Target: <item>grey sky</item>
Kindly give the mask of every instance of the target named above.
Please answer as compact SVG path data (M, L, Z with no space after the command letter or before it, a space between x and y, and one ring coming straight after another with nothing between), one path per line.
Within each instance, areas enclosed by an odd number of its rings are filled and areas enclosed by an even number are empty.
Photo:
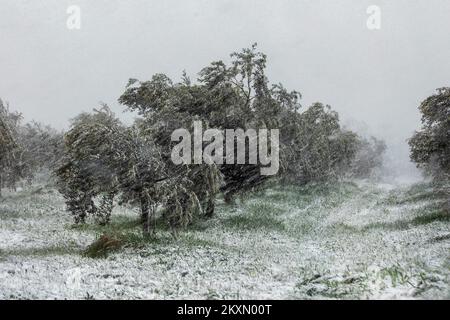
M436 88L450 85L450 0L397 0L393 1L329 0L296 0L288 1L236 0L122 1L0 0L0 97L10 102L12 107L23 112L27 118L49 123L59 128L67 128L68 120L83 110L89 110L103 101L111 105L117 113L121 114L122 109L116 102L129 78L149 79L153 73L162 72L177 79L184 68L192 77L212 60L227 59L231 52L258 42L260 49L268 54L268 71L271 81L284 83L287 88L302 91L304 106L319 101L332 105L344 118L368 124L368 130L383 137L396 137L403 141L419 124L418 104ZM82 12L82 30L69 31L66 27L68 5L80 5ZM366 28L367 7L372 4L379 5L382 11L381 30L371 31Z

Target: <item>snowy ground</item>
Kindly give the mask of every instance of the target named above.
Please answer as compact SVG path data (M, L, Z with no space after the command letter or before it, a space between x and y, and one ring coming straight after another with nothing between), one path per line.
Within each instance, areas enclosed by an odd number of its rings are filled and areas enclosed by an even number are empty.
M208 221L199 221L188 231L182 233L177 241L173 240L167 230L160 230L156 240L141 239L136 212L125 208L115 209L112 227L99 227L93 224L74 228L70 216L63 211L63 201L57 193L47 190L24 191L17 194L10 194L0 202L0 299L42 298L47 299L138 299L171 298L211 299L215 298L236 299L327 299L382 298L397 299L450 298L450 222L448 213L439 208L438 204L446 200L444 195L435 195L427 185L401 187L366 182L362 183L344 183L331 186L275 187L242 200L234 207L219 204L216 218ZM89 258L83 255L85 248L103 233L112 229L118 230L131 242L127 246L109 254L106 258Z

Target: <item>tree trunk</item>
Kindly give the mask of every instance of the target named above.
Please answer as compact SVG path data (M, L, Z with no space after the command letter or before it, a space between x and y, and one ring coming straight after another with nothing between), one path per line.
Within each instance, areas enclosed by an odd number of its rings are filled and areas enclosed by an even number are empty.
M111 218L111 214L114 206L114 198L116 193L115 192L111 192L109 193L103 196L103 197L99 207L97 211L97 216L98 222L100 225L104 225L109 224Z
M143 228L143 233L144 235L148 235L149 233L149 203L148 198L146 195L142 194L140 197L141 213L141 220Z

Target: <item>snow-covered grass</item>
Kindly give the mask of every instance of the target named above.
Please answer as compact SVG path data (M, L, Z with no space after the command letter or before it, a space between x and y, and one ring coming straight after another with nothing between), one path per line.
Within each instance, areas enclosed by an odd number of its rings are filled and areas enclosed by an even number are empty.
M91 223L83 226L73 226L70 215L65 212L62 198L51 189L35 189L7 195L0 202L0 299L40 298L49 299L133 299L174 298L209 299L213 298L236 299L305 299L316 298L325 299L382 298L395 299L450 298L450 225L449 212L441 208L441 203L447 200L448 194L435 194L427 184L403 187L365 182L348 182L329 185L277 186L240 200L236 206L227 206L219 200L216 218L197 221L175 241L168 230L161 224L156 238L145 239L141 236L137 212L130 208L119 207L115 209L111 226L101 227ZM103 234L120 239L121 245L111 245L112 249L99 258L90 258L85 249Z

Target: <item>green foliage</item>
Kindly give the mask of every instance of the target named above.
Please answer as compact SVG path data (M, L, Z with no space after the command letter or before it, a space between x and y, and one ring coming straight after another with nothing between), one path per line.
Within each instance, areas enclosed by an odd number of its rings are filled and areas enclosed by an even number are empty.
M165 75L155 74L150 81L141 82L133 78L118 101L143 116L143 124L147 133L152 135L167 155L173 145L169 135L177 128L191 128L193 120L201 120L210 127L220 129L279 129L281 136L281 176L290 181L303 184L313 181L321 181L336 177L349 170L356 156L371 147L370 143L362 140L354 133L340 128L338 113L317 102L301 114L299 101L301 97L299 92L286 90L282 84L270 84L265 72L267 60L266 55L258 51L255 43L252 47L231 54L231 64L216 60L199 72L200 76L194 84L184 73L181 83L175 83ZM218 167L224 179L224 184L221 188L227 202L232 202L235 195L251 191L266 182L269 177L260 175L260 165L235 165L225 164ZM381 155L384 149L377 146L365 158L360 156L354 167L358 175L366 175L374 166L379 165Z
M232 202L235 196L256 190L268 182L269 176L261 176L259 164L187 165L175 165L171 160L171 153L175 142L171 141L171 133L178 128L191 129L194 121L200 120L209 128L224 129L279 129L281 136L281 169L279 174L282 178L299 184L334 179L351 169L358 151L371 148L354 133L340 128L338 113L318 102L301 113L299 101L301 97L300 92L287 90L280 84L270 84L265 72L267 60L266 55L258 51L255 43L251 48L232 53L230 64L217 61L202 69L197 80L193 81L184 73L180 82L175 82L163 74L156 74L148 81L130 80L119 100L128 110L137 112L140 116L131 127L124 126L105 105L91 114L84 113L77 117L65 137L65 149L62 164L56 172L59 179L59 189L66 199L68 209L73 213L76 222L84 222L87 215L95 215L101 223L108 223L115 199L123 203L139 206L144 233L155 232L157 209L162 208L164 221L168 222L175 236L178 229L187 227L196 217L210 217L214 216L216 195L222 191L226 202ZM361 175L379 163L373 157L359 158L359 162L354 166Z
M0 99L0 189L5 186L15 190L17 181L26 180L30 183L37 173L54 169L58 161L62 155L62 147L63 143L62 134L48 126L45 126L36 122L22 124L22 114L10 111L8 105L5 106Z
M281 214L284 210L267 203L261 202L262 203L252 204L245 206L246 209L244 214L233 215L225 219L223 223L227 227L239 230L264 230L285 231L285 224L277 218L277 214Z
M341 129L337 112L331 110L331 107L316 103L302 113L294 113L289 115L290 122L283 126L282 132L288 132L283 135L284 142L282 166L285 177L292 182L304 184L314 181L324 181L335 178L344 173L349 168L356 154L359 141L355 133Z
M65 136L65 146L63 162L57 171L59 190L65 198L68 210L73 214L76 223L85 222L87 215L92 215L102 224L109 223L115 197L122 204L139 205L144 233L154 232L156 225L156 208L161 205L166 208L166 220L176 234L176 229L186 227L192 220L195 215L200 215L204 213L212 214L214 204L211 200L218 190L218 172L213 165L203 165L195 167L180 166L176 167L171 163L167 146L156 143L152 134L158 130L148 122L139 121L130 127L123 126L106 105L99 110L94 110L93 114L82 114L74 119L70 130Z

